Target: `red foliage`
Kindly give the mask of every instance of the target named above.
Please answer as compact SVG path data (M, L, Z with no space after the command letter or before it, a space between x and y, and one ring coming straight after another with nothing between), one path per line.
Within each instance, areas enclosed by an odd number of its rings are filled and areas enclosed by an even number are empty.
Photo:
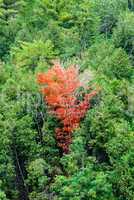
M96 96L96 91L90 92L92 93L85 94L82 101L78 101L77 97L76 92L82 85L78 79L78 72L74 66L70 66L69 68L65 69L60 66L60 64L55 64L47 73L39 74L38 77L38 83L42 85L43 87L41 91L44 96L44 99L48 105L51 112L52 113L61 121L62 128L56 128L55 132L56 134L56 138L58 146L62 149L64 153L68 153L69 151L69 145L71 144L72 138L72 134L73 130L79 126L80 121L85 115L90 106L90 100L95 94Z

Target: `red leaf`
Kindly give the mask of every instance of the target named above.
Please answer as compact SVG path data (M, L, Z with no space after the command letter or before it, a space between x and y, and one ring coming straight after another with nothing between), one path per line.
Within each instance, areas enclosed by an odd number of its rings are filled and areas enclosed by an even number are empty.
M55 64L47 73L39 74L37 78L38 83L43 86L42 93L44 95L44 99L48 105L50 112L56 116L61 122L62 126L62 128L56 128L55 130L57 142L58 146L62 149L64 153L68 153L69 151L69 146L71 143L73 130L77 128L79 125L80 121L85 115L87 111L90 106L90 99L94 96L95 96L97 92L95 91L90 92L92 93L86 93L83 101L79 101L75 95L77 89L81 86L82 86L79 80L78 79L78 73L77 69L73 66L71 66L66 69L62 68L59 64Z

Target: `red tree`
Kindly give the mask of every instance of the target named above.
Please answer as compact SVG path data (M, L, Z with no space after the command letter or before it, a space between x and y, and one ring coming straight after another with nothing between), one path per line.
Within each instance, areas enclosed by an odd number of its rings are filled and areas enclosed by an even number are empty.
M62 68L59 64L54 64L54 66L46 73L42 73L38 75L38 83L43 86L41 90L42 94L44 95L44 99L46 103L47 103L52 114L54 114L60 121L62 126L60 128L56 128L55 132L56 134L56 138L58 146L62 149L64 153L68 153L69 151L69 145L71 144L72 138L72 133L74 129L78 127L80 123L80 121L85 115L90 106L90 100L95 94L96 96L96 91L91 92L84 95L83 100L78 100L76 91L77 92L80 87L82 87L82 86L78 78L78 73L77 69L73 66L71 66L66 69Z

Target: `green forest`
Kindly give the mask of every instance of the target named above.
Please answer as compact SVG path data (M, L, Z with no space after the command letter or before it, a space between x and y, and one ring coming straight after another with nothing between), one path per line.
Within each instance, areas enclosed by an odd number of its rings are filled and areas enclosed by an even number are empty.
M12 0L0 0L0 200L134 200L134 0Z

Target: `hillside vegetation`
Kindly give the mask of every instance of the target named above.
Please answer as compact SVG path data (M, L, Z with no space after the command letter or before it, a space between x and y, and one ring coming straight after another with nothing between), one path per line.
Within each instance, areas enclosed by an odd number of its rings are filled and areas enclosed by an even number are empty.
M0 0L0 200L134 200L134 0L129 0L19 0ZM78 88L76 96L71 96L73 102L71 105L75 106L74 113L69 117L73 120L73 124L65 124L63 118L63 113L70 111L70 95ZM58 105L61 109L61 105L56 99L58 96L56 92L65 95L67 102L68 109L57 110L54 106L56 100ZM73 65L79 69L79 77L83 77L82 82L86 84L86 88L79 88L75 79L75 69L70 72L68 67ZM39 79L42 84L46 83L50 86L49 91L44 90L43 95L40 91L41 87L37 81L39 74L49 74L46 80ZM53 67L59 61L64 70L64 74L58 72L54 80L51 75ZM53 92L53 101L47 100L52 90ZM68 73L68 80L61 81L65 73ZM87 84L95 93L89 97L90 92ZM76 98L85 104L77 105ZM53 113L49 111L49 106L53 106ZM64 86L62 91L59 90L59 86ZM57 135L54 134L59 127ZM67 84L71 81L70 88ZM47 99L43 98L47 93ZM56 86L54 81L58 81ZM79 117L75 118L78 113ZM85 94L85 102L83 99Z

